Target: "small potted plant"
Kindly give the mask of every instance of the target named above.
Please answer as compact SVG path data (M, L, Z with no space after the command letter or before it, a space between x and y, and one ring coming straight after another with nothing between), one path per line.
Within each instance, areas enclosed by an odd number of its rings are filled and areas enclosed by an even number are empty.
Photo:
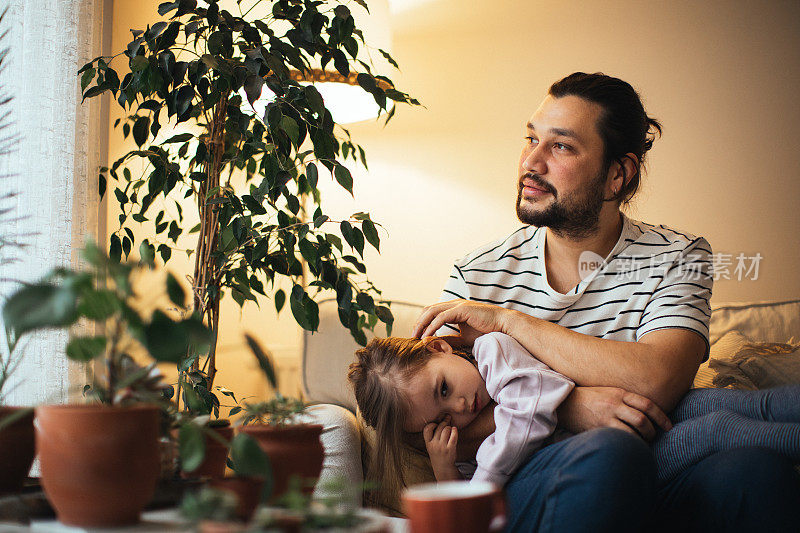
M100 334L73 335L66 348L66 356L89 365L93 361L94 382L84 389L84 397L95 400L90 404L40 406L36 408L36 442L41 465L41 484L61 523L85 527L109 527L137 523L142 507L152 498L160 468L159 433L161 408L167 404L156 362L176 362L193 349L202 350L210 339L209 330L196 315L176 319L159 309L147 313L137 284L146 284L148 296L157 295L153 280L154 251L146 245L140 247L141 262L123 263L110 259L94 244L88 244L83 252L89 270L57 269L35 284L24 285L7 300L3 309L3 319L18 335L44 328L61 328L78 324L95 326ZM174 275L167 274L165 295L177 306L184 305L185 295ZM133 357L156 360L141 367Z
M233 427L228 419L219 417L220 402L217 395L213 393L206 374L201 370L191 370L185 360L178 364L185 366L179 374L179 389L183 402L183 409L177 413L176 422L181 464L181 475L185 477L196 477L216 479L224 476L228 449L233 436ZM233 392L217 385L215 389L227 396L235 397ZM232 409L229 416L237 413Z
M234 522L248 522L258 505L266 502L272 491L272 473L269 459L254 439L244 434L239 434L231 441L230 452L230 462L234 475L210 480L200 491L187 493L182 503L181 509L184 517L201 524L200 530L230 530L239 528Z
M269 458L272 469L273 487L273 499L279 497L286 492L293 477L298 477L304 480L316 480L321 472L324 455L324 451L320 438L323 426L316 424L303 423L300 416L305 410L306 404L300 400L282 396L277 389L278 385L274 368L268 355L253 337L246 335L246 340L268 382L275 392L274 399L253 404L245 403L243 417L239 432L253 437ZM313 484L303 489L308 493L313 492Z

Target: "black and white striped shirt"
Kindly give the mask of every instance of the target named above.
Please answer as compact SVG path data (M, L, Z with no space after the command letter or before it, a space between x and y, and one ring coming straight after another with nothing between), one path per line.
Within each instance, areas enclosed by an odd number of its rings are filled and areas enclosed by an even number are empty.
M480 248L456 262L442 295L441 302L459 298L494 304L524 312L587 335L622 341L637 341L648 332L665 328L682 328L691 330L701 335L708 345L711 291L713 282L711 247L705 239L660 226L656 226L633 220L623 215L623 228L617 244L604 260L596 256L598 269L581 268L582 281L564 295L551 288L547 280L543 254L546 229L526 225L505 238ZM448 334L457 328L446 326L438 333Z

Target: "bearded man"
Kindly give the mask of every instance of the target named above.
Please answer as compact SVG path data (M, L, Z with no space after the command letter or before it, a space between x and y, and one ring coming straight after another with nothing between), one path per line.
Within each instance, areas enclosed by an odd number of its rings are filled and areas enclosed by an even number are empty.
M746 448L716 453L691 467L663 487L657 485L653 458L646 442L672 427L667 414L687 391L700 363L709 356L708 330L712 284L711 249L706 240L682 231L632 220L621 211L639 189L643 160L662 126L647 114L636 91L627 82L601 74L575 73L555 83L528 122L520 161L516 213L525 226L500 240L472 252L456 263L439 303L425 308L418 321L415 336L455 335L467 344L481 334L499 330L514 337L536 358L575 381L578 385L557 412L563 435L536 453L506 486L512 531L632 531L649 530L700 531L794 531L800 522L800 482L788 459L763 449ZM459 435L459 456L468 458L493 429L492 410L488 409Z

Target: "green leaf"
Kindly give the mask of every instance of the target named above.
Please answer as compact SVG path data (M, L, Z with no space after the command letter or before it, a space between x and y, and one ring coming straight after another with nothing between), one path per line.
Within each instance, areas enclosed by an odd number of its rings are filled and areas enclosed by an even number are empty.
M178 437L179 443L179 451L182 470L186 472L191 472L197 469L202 463L205 457L205 438L201 428L195 424L191 423L186 423L181 426ZM186 387L192 387L187 384Z
M367 219L362 222L362 230L364 235L366 239L375 249L379 251L380 239L378 233L374 224L372 221Z
M317 88L312 85L308 85L303 88L304 95L308 101L310 105L312 111L316 112L321 115L323 115L325 110L325 106L324 101L322 97Z
M250 75L245 81L244 88L247 99L251 105L261 96L264 80L260 76Z
M170 221L169 227L168 238L172 240L173 242L177 242L177 238L179 237L182 232L182 230L178 224L174 221Z
M352 194L353 180L350 171L343 165L337 164L334 170L334 174L337 181L343 188Z
M185 304L185 292L179 281L177 279L172 273L168 273L166 282L168 295L171 301L179 307L183 307Z
M290 117L286 116L283 116L280 122L280 128L287 134L294 145L297 146L299 138L299 127L296 121Z
M138 55L131 59L130 63L130 67L132 72L138 72L143 70L148 67L149 63L146 57Z
M154 245L150 244L146 238L140 245L139 250L140 258L143 263L150 266L154 265L154 259L155 249Z
M182 133L173 136L166 140L160 144L168 144L173 143L184 142L193 139L194 135L190 133Z
M399 66L389 53L384 50L379 48L379 51L382 55L394 68L399 69Z
M170 247L164 244L160 244L158 247L158 252L161 256L164 263L167 263L171 256L171 251Z
M3 307L3 320L7 327L13 328L17 337L31 330L50 327L57 328L71 325L78 319L77 306L77 295L72 289L48 284L25 285L7 299Z
M133 126L132 131L134 139L136 143L139 147L143 146L147 139L150 120L148 116L139 116L136 120Z
M357 303L361 309L367 312L373 312L374 306L374 300L371 296L364 292L359 292L356 298Z
M240 476L246 476L259 477L265 479L260 501L263 503L267 501L271 495L273 479L271 466L269 458L259 445L255 439L244 433L239 433L234 438L231 444L231 458L235 472Z
M96 71L93 67L84 72L81 78L81 91L85 91L87 87L94 77L96 73Z
M273 389L277 390L278 386L276 374L269 356L256 340L256 339L248 334L245 334L246 341L250 349L254 355L262 371Z
M177 362L186 356L190 344L199 350L210 338L210 330L194 315L182 321L174 321L160 310L156 310L152 316L151 322L143 327L143 343L152 356L159 361Z
M318 169L314 163L309 163L306 168L306 174L309 184L313 189L317 189L318 179Z
M102 290L91 290L84 294L78 306L78 311L80 315L92 320L100 321L108 318L121 309L121 302L114 292L110 290L104 289Z
M382 322L384 322L389 328L393 324L394 318L389 308L385 306L377 306L375 309L375 313ZM387 335L391 333L387 329Z
M274 295L276 311L280 312L285 304L286 296L285 292L280 288Z
M76 337L70 340L66 348L66 354L70 359L84 362L89 361L102 354L105 350L107 339L103 336L95 337Z

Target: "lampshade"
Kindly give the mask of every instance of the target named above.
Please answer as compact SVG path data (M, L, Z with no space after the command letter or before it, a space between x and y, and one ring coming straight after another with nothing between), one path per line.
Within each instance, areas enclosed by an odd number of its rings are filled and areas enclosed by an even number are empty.
M320 93L335 122L339 124L349 124L376 118L379 114L380 109L372 96L358 86L355 75L346 78L336 71L324 70L318 64L312 66L310 73L305 75L296 70L291 72L292 77L301 84L313 84ZM389 5L387 0L369 0L369 12L359 6L353 5L351 12L357 27L361 30L367 43L366 47L362 44L359 49L357 59L374 65L376 73L387 72L390 67L378 49L390 52L391 44L391 35L389 21ZM276 95L264 84L260 98L250 105L242 88L239 92L243 100L242 111L248 114L255 114L263 119L265 110L268 104L274 101ZM387 100L387 111L393 107L394 102Z

